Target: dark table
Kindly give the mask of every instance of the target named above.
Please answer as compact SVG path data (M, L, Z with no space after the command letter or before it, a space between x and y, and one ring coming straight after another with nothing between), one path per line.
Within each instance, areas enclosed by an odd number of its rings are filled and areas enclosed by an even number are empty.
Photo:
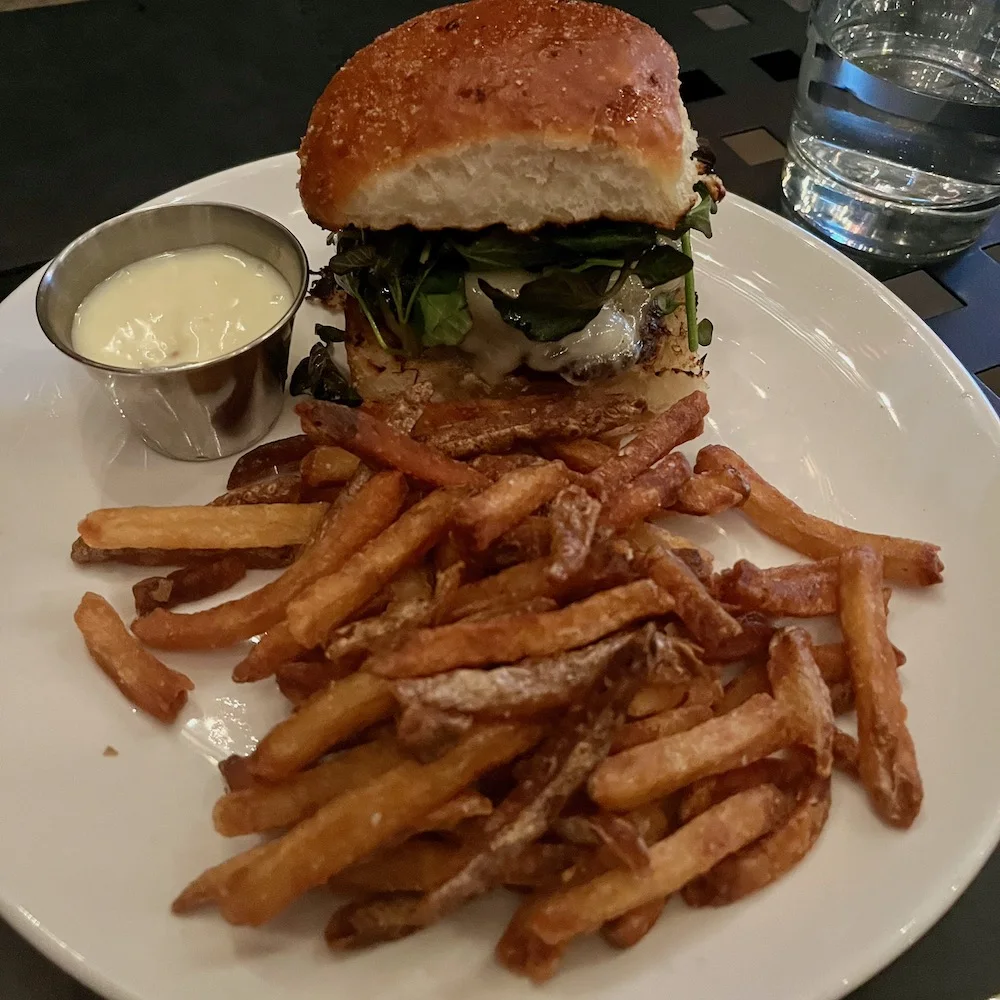
M229 0L89 0L64 6L0 13L0 299L71 239L96 223L164 191L219 169L295 148L315 99L336 67L377 33L435 4L418 0ZM696 129L711 140L729 190L780 212L778 181L809 0L740 0L733 5L705 0L619 0L619 4L659 28L679 53L685 100ZM852 1000L983 1000L1000 989L1000 852L945 917L905 955L854 994ZM923 270L900 268L872 270L932 325L968 369L978 375L995 405L1000 401L1000 340L993 335L1000 312L1000 217L978 245L951 262ZM4 1000L94 1000L93 994L60 972L0 922L0 997Z

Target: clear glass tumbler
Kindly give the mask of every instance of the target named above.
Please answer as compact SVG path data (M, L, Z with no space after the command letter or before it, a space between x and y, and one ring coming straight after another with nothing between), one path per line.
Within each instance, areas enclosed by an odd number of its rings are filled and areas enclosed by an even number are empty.
M782 180L783 195L790 209L832 240L886 259L923 262L947 256L973 244L1000 204L1000 0L813 0Z

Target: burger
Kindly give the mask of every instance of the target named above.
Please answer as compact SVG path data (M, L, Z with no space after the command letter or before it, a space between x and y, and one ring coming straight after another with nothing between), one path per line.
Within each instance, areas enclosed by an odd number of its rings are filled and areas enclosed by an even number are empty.
M524 393L628 391L660 410L691 390L702 371L712 324L698 318L689 230L711 234L710 217L725 192L680 100L677 60L666 40L644 22L618 9L582 0L472 0L424 13L391 30L358 52L336 73L315 105L299 151L301 201L310 220L329 231L334 253L311 290L322 299L345 296L346 331L320 328L325 340L345 339L351 380L363 399L387 400L422 378L431 382L439 398L508 397ZM324 346L298 374L299 390L323 392Z

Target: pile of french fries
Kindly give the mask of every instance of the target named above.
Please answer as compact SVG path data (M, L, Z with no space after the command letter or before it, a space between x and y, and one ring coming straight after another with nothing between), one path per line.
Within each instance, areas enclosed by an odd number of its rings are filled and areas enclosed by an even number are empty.
M277 683L291 709L248 755L221 762L227 789L214 806L213 823L221 836L266 835L260 844L199 875L172 904L177 914L214 904L230 924L261 926L312 889L337 894L325 937L333 949L356 948L413 934L493 888L513 888L522 900L495 951L504 966L540 982L552 976L572 939L598 931L614 947L631 947L649 931L673 894L692 906L721 906L760 890L793 868L815 844L829 815L834 767L861 782L876 813L893 826L909 827L921 807L922 787L897 673L905 657L890 643L885 625L893 586L930 586L942 578L936 545L855 531L806 514L727 447L705 445L692 465L677 448L701 435L709 403L700 390L653 417L638 399L610 396L596 401L539 396L506 401L434 402L420 383L389 407L299 403L303 434L262 446L239 459L224 495L204 507L95 510L80 523L74 561L179 566L135 585L136 619L129 630L105 600L87 593L75 618L94 659L135 704L163 722L176 718L193 684L148 650L238 649L233 681ZM678 534L679 515L708 517L737 509L763 532L810 559L763 569L743 560L720 572L710 553ZM173 609L230 588L252 567L283 568L259 590L193 614ZM842 641L817 645L794 619L839 619ZM857 738L837 726L836 717L856 710Z

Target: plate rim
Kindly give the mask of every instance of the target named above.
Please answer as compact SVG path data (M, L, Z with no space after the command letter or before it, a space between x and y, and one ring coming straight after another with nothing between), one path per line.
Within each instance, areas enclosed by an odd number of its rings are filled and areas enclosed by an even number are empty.
M1000 415L991 403L974 375L964 367L955 354L933 329L916 312L857 263L809 231L785 217L731 192L726 199L755 219L755 224L777 227L779 231L822 252L827 261L837 264L852 280L859 280L877 295L929 349L936 359L975 401L975 415L996 446L1000 449ZM912 916L906 934L873 938L869 945L845 957L841 984L823 993L824 1000L840 1000L878 974L907 951L930 930L961 897L1000 844L1000 801L996 802L991 823L985 824L973 847L951 868L950 895L934 895ZM143 996L119 984L99 966L82 955L39 922L28 909L0 894L0 915L14 932L65 973L108 1000L146 1000ZM294 150L244 162L197 178L136 205L120 215L163 204L196 199L218 185L274 169L280 169L297 157ZM35 286L48 265L48 260L9 293L7 299L23 292L25 286Z

